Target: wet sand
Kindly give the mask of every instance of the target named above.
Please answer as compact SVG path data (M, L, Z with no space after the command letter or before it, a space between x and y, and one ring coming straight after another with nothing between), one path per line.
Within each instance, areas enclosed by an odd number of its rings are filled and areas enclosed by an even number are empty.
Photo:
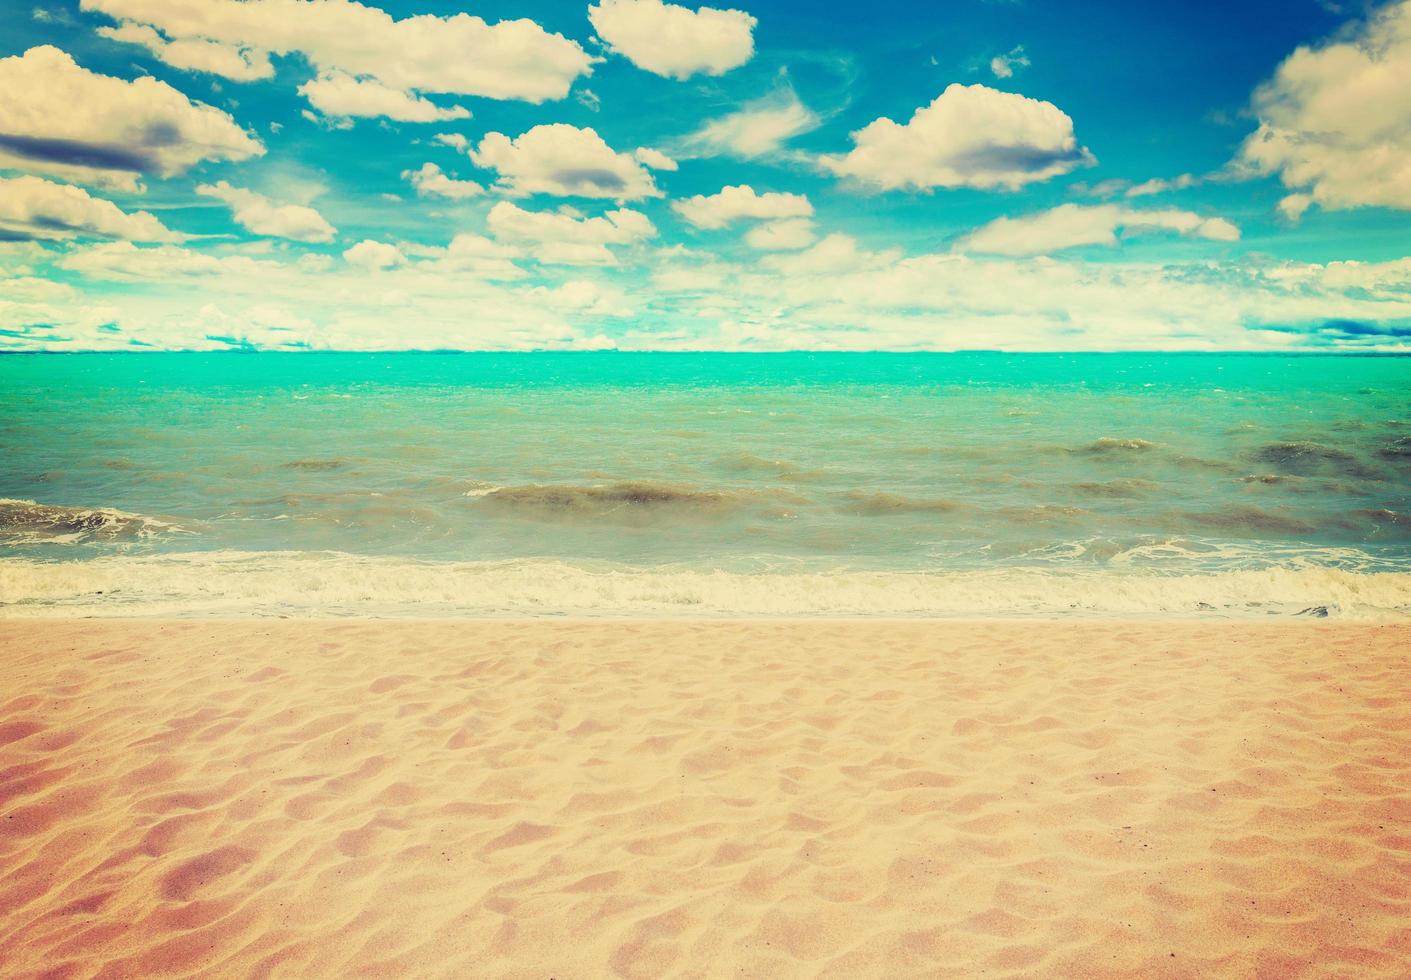
M574 977L750 976L1405 977L1411 974L1411 627L1316 623L207 621L0 621L0 973L5 976Z

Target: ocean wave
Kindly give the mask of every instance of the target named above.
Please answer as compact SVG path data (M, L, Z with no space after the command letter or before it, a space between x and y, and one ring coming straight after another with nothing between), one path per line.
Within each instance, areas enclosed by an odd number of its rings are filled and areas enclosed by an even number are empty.
M1334 473L1353 477L1357 479L1377 479L1380 475L1377 471L1360 460L1352 452L1310 441L1270 442L1251 454L1256 461L1270 465L1285 473L1306 476Z
M1411 461L1411 436L1404 436L1396 439L1381 448L1377 453L1383 458L1399 462Z
M1386 508L1379 509L1359 509L1352 512L1352 516L1366 521L1381 529L1389 529L1399 537L1411 535L1411 514L1394 511Z
M1104 454L1151 450L1159 447L1157 443L1139 438L1127 438L1101 437L1084 447L1080 451L1091 454Z
M1126 478L1100 482L1082 482L1074 484L1074 488L1088 495L1099 497L1133 498L1140 497L1161 489L1159 484L1148 480L1132 478Z
M580 516L639 515L665 512L675 516L691 515L708 516L733 510L752 503L799 503L804 498L780 489L740 490L701 489L679 484L650 481L628 481L601 485L533 484L495 488L474 497L479 504L510 509L532 516Z
M843 507L845 511L866 516L882 516L911 513L948 513L959 509L960 505L953 501L941 498L916 498L888 492L873 492L854 490L843 495L847 502Z
M312 472L324 472L336 470L343 468L349 464L350 460L341 457L326 459L299 459L282 464L282 468Z
M1191 525L1207 530L1256 537L1263 534L1306 535L1314 533L1316 529L1311 524L1293 517L1264 510L1253 505L1223 507L1212 511L1183 513L1180 517Z
M1382 620L1411 618L1411 571L1363 572L1309 565L1178 575L1138 569L1083 571L1009 567L961 572L743 572L579 566L552 561L434 562L325 553L221 552L156 556L116 556L83 561L0 560L0 611L9 616L117 615L672 616L892 617L1290 615L1320 610L1345 619Z
M190 534L195 532L169 521L110 508L87 508L42 504L32 500L0 499L0 545L19 546L46 544L130 543L149 542L180 534Z
M742 473L758 473L799 480L815 479L820 475L815 471L806 469L790 461L779 459L770 459L747 453L736 453L721 459L718 464L722 468L730 471Z

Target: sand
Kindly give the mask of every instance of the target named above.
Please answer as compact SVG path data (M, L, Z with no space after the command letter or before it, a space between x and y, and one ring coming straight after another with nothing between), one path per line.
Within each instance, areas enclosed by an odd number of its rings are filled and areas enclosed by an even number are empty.
M244 621L0 622L0 976L25 976L868 977L1405 977L1411 974L1411 627L1322 624L1235 624Z

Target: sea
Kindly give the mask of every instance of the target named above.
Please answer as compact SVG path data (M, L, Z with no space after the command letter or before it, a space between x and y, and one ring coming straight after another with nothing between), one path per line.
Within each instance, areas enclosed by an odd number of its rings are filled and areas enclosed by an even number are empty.
M0 616L354 616L1322 618L1393 620L1411 617L1411 357L1252 354L746 353L137 353L0 355Z

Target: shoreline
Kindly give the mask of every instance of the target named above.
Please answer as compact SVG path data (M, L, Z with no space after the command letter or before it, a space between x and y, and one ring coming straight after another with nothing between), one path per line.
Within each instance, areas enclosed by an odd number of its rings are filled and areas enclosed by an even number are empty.
M958 976L1406 975L1411 957L1411 625L1309 621L786 619L0 619L0 810L0 959L11 973L336 976L583 975Z
M591 568L550 560L443 562L314 553L214 553L94 557L82 560L0 559L0 618L220 618L339 615L418 619L527 617L645 619L922 619L951 620L1051 618L1262 621L1328 611L1331 618L1360 622L1411 622L1411 571L1386 568L1351 570L1334 566L1268 567L1175 573L1140 567L1118 569L1021 566L963 570L728 571L702 568Z

